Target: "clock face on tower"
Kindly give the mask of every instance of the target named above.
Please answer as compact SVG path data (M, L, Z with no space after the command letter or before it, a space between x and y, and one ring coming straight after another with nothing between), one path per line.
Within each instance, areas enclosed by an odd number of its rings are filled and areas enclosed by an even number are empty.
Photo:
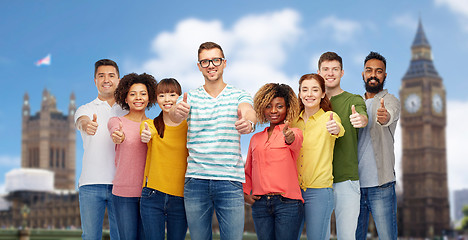
M421 99L419 95L414 93L408 95L405 101L405 109L410 113L415 113L420 109L421 105Z
M437 93L433 95L432 100L432 106L435 112L437 113L441 113L443 109L443 102L442 97L438 94Z

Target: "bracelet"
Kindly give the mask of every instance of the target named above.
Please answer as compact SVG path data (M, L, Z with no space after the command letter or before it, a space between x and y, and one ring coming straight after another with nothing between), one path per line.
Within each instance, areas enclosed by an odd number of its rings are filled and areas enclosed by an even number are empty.
M255 130L255 125L252 121L248 120L246 121L250 122L252 129L250 133L253 133Z

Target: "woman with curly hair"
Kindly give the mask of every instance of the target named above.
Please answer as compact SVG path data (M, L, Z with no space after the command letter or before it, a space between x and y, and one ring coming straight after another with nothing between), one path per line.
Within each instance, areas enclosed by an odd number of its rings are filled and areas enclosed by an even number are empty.
M115 92L116 103L126 110L130 110L128 114L122 117L114 117L109 120L108 125L108 129L115 144L116 156L115 155L116 172L114 177L112 194L117 223L119 234L121 239L144 239L139 208L147 148L146 144L141 142L140 137L140 128L141 122L147 119L145 110L150 108L156 103L156 81L153 76L145 73L139 75L135 73L131 73L122 78Z
M325 81L319 74L306 74L301 77L299 81L299 91L298 98L300 102L300 115L292 122L292 126L299 128L303 131L304 139L300 156L297 163L299 173L298 177L304 203L305 212L304 216L306 225L307 239L330 239L330 220L334 205L332 165L334 144L336 138L343 136L345 132L340 119L336 113L332 112L331 104L325 92Z
M252 136L249 147L245 169L246 182L243 186L245 202L252 205L252 213L255 229L259 240L280 240L297 239L303 216L303 202L297 176L296 162L302 145L303 136L301 130L294 128L289 128L289 122L295 119L299 110L299 104L294 92L288 85L270 83L261 87L254 97L254 107L259 123L269 123L270 126Z
M141 131L141 141L147 144L148 148L144 178L144 185L141 195L141 201L140 205L141 211L142 221L146 239L164 239L167 230L167 240L181 240L185 239L187 228L187 223L184 204L184 184L188 152L186 145L187 139L187 130L188 126L185 120L180 123L175 123L170 120L169 112L175 105L178 98L182 93L181 87L177 80L172 78L161 79L156 88L157 102L162 111L154 120L150 119L145 120L140 127Z

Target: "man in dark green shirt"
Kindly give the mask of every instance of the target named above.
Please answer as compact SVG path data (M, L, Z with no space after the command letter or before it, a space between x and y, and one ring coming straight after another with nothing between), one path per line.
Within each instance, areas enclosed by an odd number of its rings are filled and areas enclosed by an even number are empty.
M325 78L326 94L330 99L332 106L332 110L338 114L341 119L345 132L344 136L336 140L334 149L333 164L333 170L334 182L333 186L334 192L336 227L338 239L355 239L355 235L360 209L360 193L357 149L359 128L365 127L368 122L365 103L361 96L349 93L340 88L340 83L341 79L344 74L342 62L342 58L334 52L327 52L321 55L318 65L318 74Z

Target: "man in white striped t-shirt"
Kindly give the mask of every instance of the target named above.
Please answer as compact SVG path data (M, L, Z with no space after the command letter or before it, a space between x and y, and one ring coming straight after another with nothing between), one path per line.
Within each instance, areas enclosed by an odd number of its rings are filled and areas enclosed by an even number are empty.
M191 239L212 239L212 218L214 209L219 223L221 239L242 239L244 220L244 202L242 184L245 180L244 173L244 163L242 159L240 145L240 135L253 132L256 121L252 98L246 91L238 89L231 85L227 84L223 81L223 71L226 66L226 62L222 48L217 43L207 42L200 45L198 52L198 67L205 79L204 85L181 96L177 104L170 112L171 120L178 123L186 119L188 123L187 146L189 153L184 192L184 198L187 220Z

